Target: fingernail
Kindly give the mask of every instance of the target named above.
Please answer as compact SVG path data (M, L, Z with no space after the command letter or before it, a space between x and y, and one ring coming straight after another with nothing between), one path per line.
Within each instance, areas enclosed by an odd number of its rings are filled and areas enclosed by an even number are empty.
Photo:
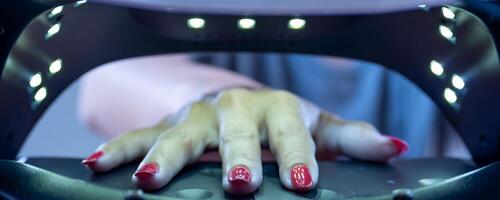
M141 178L146 178L154 176L158 171L158 167L156 163L148 163L144 165L140 168L140 169L135 172L134 176Z
M98 151L92 154L88 157L86 159L82 160L82 164L87 165L93 164L105 153L102 151Z
M296 164L292 167L290 172L291 176L291 181L296 190L308 190L312 188L312 180L309 169L306 164L298 163L300 164Z
M250 183L251 181L251 173L249 169L246 166L242 165L236 165L238 166L234 166L230 171L229 176L228 178L230 183L234 185L235 184L241 184Z
M407 151L408 149L408 144L404 141L398 138L391 136L387 136L391 141L394 145L397 151L397 155L399 155Z

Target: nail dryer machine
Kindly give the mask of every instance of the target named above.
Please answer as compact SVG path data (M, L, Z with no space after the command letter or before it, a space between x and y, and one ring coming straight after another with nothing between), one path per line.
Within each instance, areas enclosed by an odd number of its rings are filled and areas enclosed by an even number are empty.
M208 1L194 0L12 0L0 2L0 160L0 199L226 199L237 198L224 193L220 182L221 172L219 163L199 163L185 169L162 189L146 193L135 189L130 179L138 163L131 163L105 174L94 174L82 166L78 158L29 158L23 162L16 161L19 150L34 125L48 107L67 86L84 73L97 66L120 59L154 54L208 51L229 51L302 53L346 57L377 63L401 74L413 82L431 98L465 142L473 157L472 161L444 158L397 160L384 164L350 161L320 162L320 179L317 188L305 193L296 193L282 188L275 163L264 163L264 179L259 191L242 199L494 199L500 197L500 162L500 69L498 49L498 16L500 12L483 12L489 10L500 11L494 2L467 1L463 2L449 1L440 2L428 0L419 2L390 0L371 1L285 0L253 0L249 1L213 0ZM237 26L241 18L248 19L254 23Z

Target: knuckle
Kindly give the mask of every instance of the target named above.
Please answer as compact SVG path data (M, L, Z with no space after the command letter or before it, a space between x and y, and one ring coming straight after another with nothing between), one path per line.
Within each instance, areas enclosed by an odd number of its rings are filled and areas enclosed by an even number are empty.
M244 153L240 153L242 154L235 154L226 159L226 163L230 165L242 164L243 163L247 164L252 163L257 163L259 162L258 158L252 156Z
M174 145L179 148L177 153L185 153L185 156L189 156L193 154L195 148L198 144L193 135L194 132L188 129L175 129L177 130L173 130L169 133L163 134L157 139L157 143L161 146L168 145Z
M169 141L171 140L175 140L176 142L180 142L181 144L185 144L191 142L192 144L192 136L194 132L195 131L188 128L182 128L176 127L169 130L167 131L158 137L158 141L161 142Z
M292 93L285 90L277 90L273 92L275 98L277 98L289 101L293 101L297 100L297 96Z
M305 151L293 150L295 151L290 151L285 153L282 158L288 161L295 162L304 162L310 160L311 156L312 158L311 152Z
M189 110L190 108L190 112L202 112L206 110L207 109L207 105L206 102L200 101L196 102L191 104Z
M168 157L164 155L161 155L161 165L164 165L161 167L164 167L166 169L174 170L178 169L182 167L182 163L179 163L178 160L171 158L173 157Z
M275 132L276 136L276 138L280 139L280 140L289 138L290 137L298 137L303 138L308 134L303 134L308 132L307 131L306 128L302 125L298 123L286 123L286 125L278 127Z
M277 153L279 157L287 157L287 154L290 153L290 155L309 155L310 153L315 151L315 146L314 142L311 137L304 134L289 134L287 135L283 135L279 137L272 138L271 145L271 150Z
M127 146L141 140L144 135L149 133L152 131L148 130L151 128L146 128L144 129L139 129L130 131L109 141L110 142L103 143L102 145L105 150L109 150L113 149L122 148L123 146Z
M187 134L182 134L178 136L179 140L179 144L183 147L185 151L190 152L193 150L194 145L195 141L194 141L193 137Z
M216 104L223 106L228 106L233 105L241 101L248 92L249 91L247 91L243 89L238 88L234 89L231 89L220 92L217 96L216 100Z
M184 151L186 156L189 158L193 156L195 151L195 146L196 141L191 137L184 135L183 136L179 136L180 138L179 144Z
M255 131L247 130L249 129L237 128L228 128L224 130L222 130L220 137L220 142L223 143L228 143L233 142L237 140L244 140L248 141L253 140L259 140L258 135Z

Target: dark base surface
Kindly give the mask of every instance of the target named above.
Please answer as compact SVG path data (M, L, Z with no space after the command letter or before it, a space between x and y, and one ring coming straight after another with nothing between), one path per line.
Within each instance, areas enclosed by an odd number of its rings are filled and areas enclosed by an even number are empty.
M320 177L318 186L312 191L300 194L288 191L281 186L278 175L278 169L276 163L264 163L263 168L264 178L262 186L254 195L246 197L232 197L224 193L221 184L221 175L220 163L199 163L185 169L166 186L160 190L148 193L169 197L185 199L282 199L337 199L373 196L391 194L394 190L403 188L410 189L415 189L430 184L436 183L448 178L476 169L474 165L467 161L452 159L417 159L415 160L397 160L388 164L382 164L352 161L320 162ZM137 166L136 162L121 167L108 173L100 174L94 174L82 166L79 159L45 158L29 158L26 163L45 169L58 174L108 188L123 190L130 190L135 189L131 182L131 178Z

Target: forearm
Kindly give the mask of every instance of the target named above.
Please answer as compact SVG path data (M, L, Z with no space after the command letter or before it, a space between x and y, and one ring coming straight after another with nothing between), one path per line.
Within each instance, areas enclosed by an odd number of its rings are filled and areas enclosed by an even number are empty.
M90 72L84 76L80 87L79 112L81 119L90 127L96 131L111 137L129 130L153 125L166 116L176 112L185 105L197 100L206 94L230 87L243 87L258 88L260 84L246 77L227 71L196 63L190 62L186 55L162 55L149 57L124 60L104 65Z

